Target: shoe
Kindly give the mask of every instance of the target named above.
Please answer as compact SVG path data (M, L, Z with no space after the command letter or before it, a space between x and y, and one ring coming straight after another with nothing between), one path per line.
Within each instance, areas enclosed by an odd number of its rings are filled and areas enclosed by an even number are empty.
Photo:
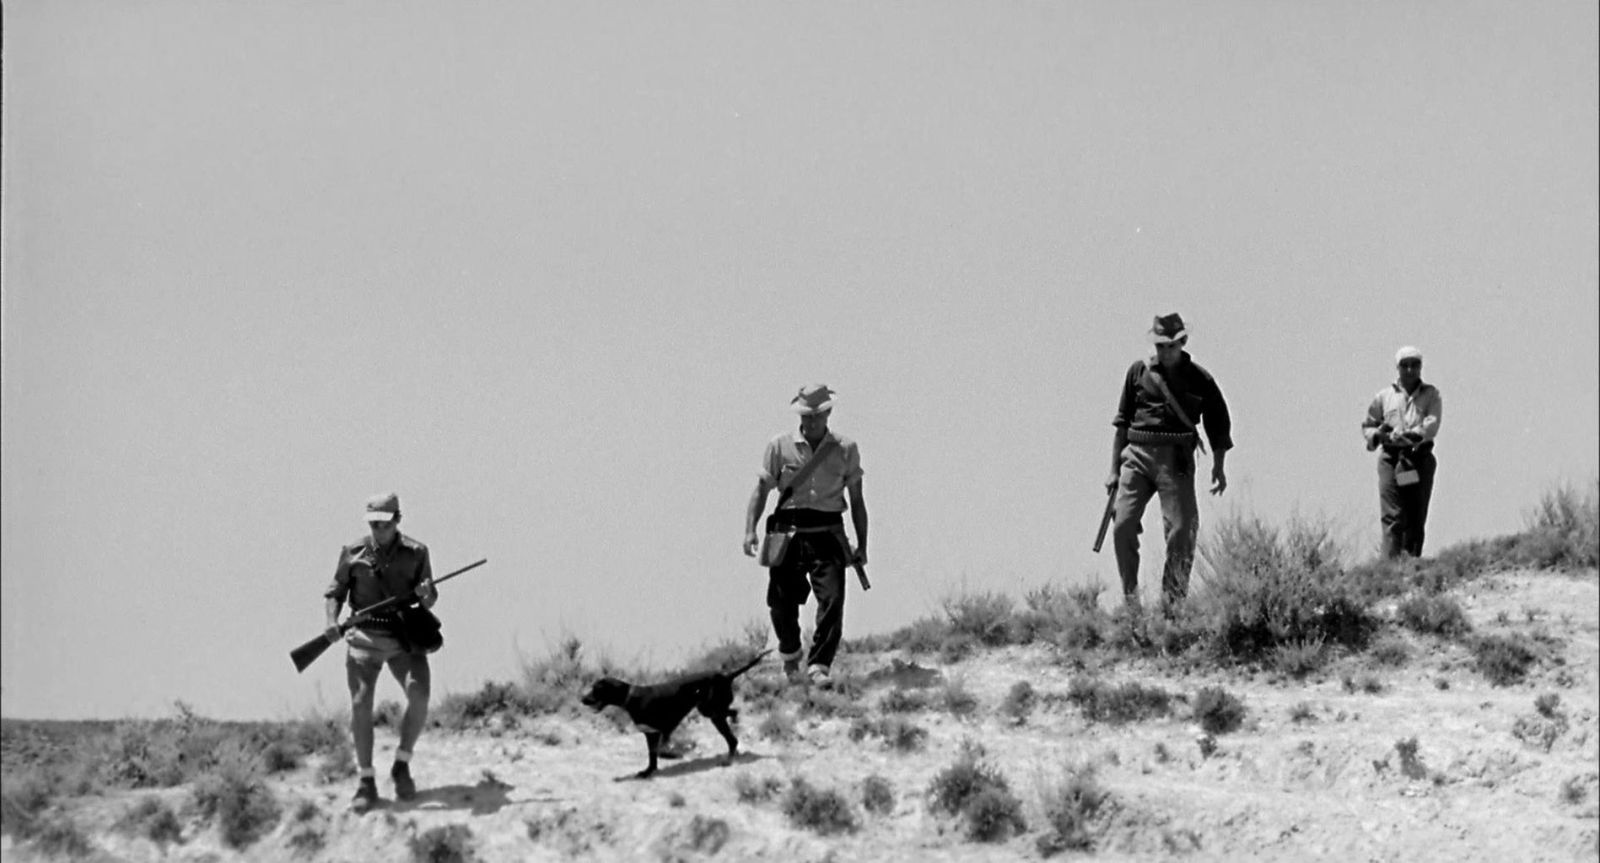
M798 660L786 660L783 664L783 670L787 680L791 683L798 683L802 681L802 677L800 667Z
M832 682L829 667L820 665L813 665L808 670L808 674L811 684L820 688L827 688L831 686Z
M358 814L363 814L374 807L379 799L375 779L371 778L360 779L357 790L352 799L351 806L352 810Z
M416 794L415 784L409 772L408 762L396 762L393 766L390 774L394 784L396 799L403 801L408 801L414 798Z

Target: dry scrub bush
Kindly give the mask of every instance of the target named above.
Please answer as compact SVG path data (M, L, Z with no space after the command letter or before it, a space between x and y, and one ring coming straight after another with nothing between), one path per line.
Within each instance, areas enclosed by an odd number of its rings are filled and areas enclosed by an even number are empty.
M892 812L895 804L895 797L892 783L885 777L879 774L872 774L863 781L862 788L862 799L863 807L867 812L877 815L884 815Z
M826 718L834 717L852 719L866 715L866 707L854 701L848 693L833 689L808 688L799 695L797 707L799 715L811 717Z
M1397 618L1403 626L1421 633L1453 637L1465 634L1471 630L1471 625L1460 605L1452 598L1440 595L1420 594L1406 599L1397 606Z
M1293 643L1278 644L1274 649L1272 665L1280 672L1296 679L1301 679L1321 669L1327 659L1323 639L1319 636L1314 638Z
M886 713L907 713L923 711L928 709L930 705L930 696L922 691L905 689L896 687L885 692L879 703L879 709Z
M242 849L255 842L273 828L281 817L281 806L262 778L259 767L249 753L237 743L232 743L220 753L214 766L195 780L191 793L191 805L202 819L218 822L224 844L235 849Z
M963 678L958 677L948 681L939 696L942 707L953 716L964 719L972 716L978 710L978 701L968 688Z
M1020 833L1026 829L1019 800L1013 795L1005 778L997 769L984 761L984 751L980 745L971 740L965 740L954 763L937 774L930 784L928 794L935 809L949 815L960 815L966 820L968 839L985 842L1002 841L1014 831Z
M471 829L464 824L450 824L432 828L407 841L412 863L469 863L478 859L473 845L473 835Z
M1023 725L1038 701L1038 696L1033 686L1026 679L1013 684L1000 706L1000 713L1013 725Z
M726 844L731 837L731 828L724 819L695 814L684 828L684 840L687 847L708 857L716 855Z
M778 742L787 742L798 738L795 719L786 709L775 709L768 713L757 727L757 734L763 739Z
M1070 680L1066 699L1078 707L1089 720L1119 724L1167 716L1173 695L1163 689L1134 682L1113 686L1092 678L1079 675Z
M1045 786L1041 792L1041 806L1050 829L1036 840L1036 847L1041 856L1048 857L1063 851L1092 851L1095 842L1094 831L1095 822L1106 808L1111 795L1098 782L1093 764L1066 766L1060 778Z
M1371 597L1341 566L1341 555L1328 524L1295 517L1281 530L1256 518L1233 515L1224 518L1199 548L1207 577L1196 599L1206 619L1209 645L1220 659L1256 660L1278 646L1320 639L1353 648L1363 647L1378 623L1370 611Z
M774 776L757 777L747 773L742 773L735 776L733 782L736 793L741 803L751 804L765 802L776 796L778 792L782 790L782 781Z
M146 797L142 798L120 817L113 828L125 834L149 839L164 850L170 845L182 843L182 826L172 807L159 797Z
M1197 693L1192 708L1192 716L1206 733L1215 735L1235 731L1242 725L1245 709L1241 700L1220 687L1204 687Z
M944 599L942 605L950 624L951 633L956 636L968 636L982 646L990 647L1003 646L1012 642L1013 600L1004 594L986 591L977 593L962 593Z
M853 832L858 829L857 819L847 799L835 789L816 789L805 779L797 777L792 780L791 785L781 804L781 809L793 825L827 836Z
M1522 682L1537 659L1537 654L1527 638L1518 632L1508 636L1492 634L1477 637L1471 645L1474 655L1476 670L1496 686L1507 686Z
M874 736L881 739L885 747L898 752L907 753L919 750L924 746L928 736L927 730L899 716L891 716L877 719L857 718L850 727L849 736L853 742L859 742L869 736Z

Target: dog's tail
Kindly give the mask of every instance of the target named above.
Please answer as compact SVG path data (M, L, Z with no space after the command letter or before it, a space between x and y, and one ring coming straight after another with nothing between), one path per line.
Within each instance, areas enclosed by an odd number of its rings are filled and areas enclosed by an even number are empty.
M728 678L732 679L737 677L748 671L760 662L764 657L774 651L769 648L755 655L752 659L742 666L728 672L727 673Z

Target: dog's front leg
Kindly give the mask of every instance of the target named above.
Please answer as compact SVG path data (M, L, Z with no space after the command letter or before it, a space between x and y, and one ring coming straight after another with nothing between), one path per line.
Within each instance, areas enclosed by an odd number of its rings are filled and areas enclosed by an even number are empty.
M725 764L731 764L737 754L738 742L730 726L726 716L712 714L709 718L728 745L728 753L725 760Z
M657 772L660 745L664 735L658 732L644 732L648 750L648 766L635 776L639 779L647 779Z

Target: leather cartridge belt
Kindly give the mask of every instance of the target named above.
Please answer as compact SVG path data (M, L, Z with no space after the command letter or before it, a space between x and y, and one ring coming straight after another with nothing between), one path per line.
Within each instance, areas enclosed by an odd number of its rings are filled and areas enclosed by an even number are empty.
M775 512L770 518L770 526L805 533L830 531L843 525L842 513L830 512L808 509L782 509Z
M358 627L367 629L390 630L396 629L401 624L398 615L392 612L378 612L371 615L359 623Z
M1435 444L1431 441L1408 447L1384 445L1382 448L1385 453L1398 454L1425 454L1431 452Z
M1130 429L1127 433L1127 440L1131 443L1151 445L1183 445L1194 446L1198 441L1198 436L1190 432L1165 432Z

